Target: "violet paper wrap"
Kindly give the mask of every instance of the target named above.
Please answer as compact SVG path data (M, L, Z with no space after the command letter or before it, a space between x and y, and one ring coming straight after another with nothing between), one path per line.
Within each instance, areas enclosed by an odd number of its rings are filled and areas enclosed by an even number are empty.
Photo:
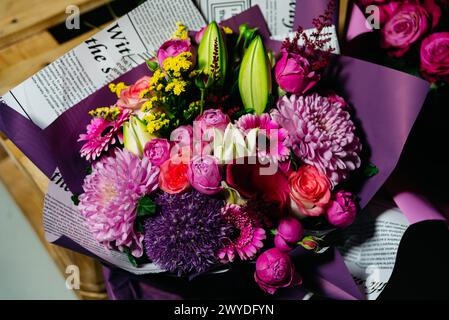
M365 135L370 151L370 159L380 170L379 174L365 183L358 194L364 206L385 182L395 167L413 124L419 113L428 88L427 83L403 73L352 58L335 56L332 66L339 66L329 71L344 90L340 93L347 98L356 111L356 116ZM54 159L54 166L59 168L69 188L75 193L82 193L82 183L86 165L79 155L81 144L77 142L79 134L83 132L90 119L86 111L114 102L115 98L105 86L64 113L52 124L43 131L42 138L49 143ZM306 275L304 282L308 289L328 297L344 299L350 298L359 299L363 298L339 254L335 249L319 256L307 254L298 250L293 253L295 260L300 262L297 268ZM176 278L174 283L161 277L156 281L154 276L137 277L116 268L112 267L105 269L106 282L111 298L127 299L180 297L187 298L193 292L181 290L180 279ZM234 27L245 22L250 22L251 27L258 26L263 34L267 34L266 25L259 8L254 9L232 19ZM148 72L147 67L143 64L116 80L132 83ZM296 299L303 297L305 293L301 288L293 288L280 293L280 297ZM234 286L237 282L236 278L226 278L233 274L231 269L227 276L209 275L224 285ZM260 295L260 291L255 285L250 274L243 282L250 288L241 292L250 292L255 297ZM22 145L32 159L40 159L41 153L27 147L26 143ZM212 294L205 288L210 287L210 282L204 281L204 286L198 285L209 298ZM191 288L197 281L201 283L203 277L199 277L185 286ZM31 131L31 125L23 124L22 131ZM7 128L11 123L5 123L1 112L0 117ZM271 42L267 45L279 46L279 43ZM214 291L214 297L218 297L221 293ZM21 117L17 112L13 111L17 117ZM304 266L310 266L308 270L304 270ZM10 127L11 131L19 129ZM0 108L9 108L4 105Z

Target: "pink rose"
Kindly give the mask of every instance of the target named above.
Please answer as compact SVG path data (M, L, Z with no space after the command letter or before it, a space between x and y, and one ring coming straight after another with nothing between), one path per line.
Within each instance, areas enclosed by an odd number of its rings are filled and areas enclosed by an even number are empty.
M150 160L151 164L159 167L167 160L170 158L170 143L165 139L154 138L146 144L143 152L144 156Z
M344 228L347 227L353 223L355 219L357 210L356 206L353 200L353 196L350 192L342 191L338 191L334 196L327 208L327 218L329 223L340 228Z
M254 276L256 282L262 290L270 294L274 294L278 288L284 288L299 285L302 283L302 278L296 273L294 264L288 254L282 252L275 248L272 248L262 253L258 258L256 262L256 270Z
M274 240L275 245L280 251L287 252L291 251L293 249L289 244L294 244L299 241L300 241L303 235L303 228L301 223L295 218L291 217L283 218L279 223L276 234Z
M330 190L330 183L327 177L321 173L314 167L310 165L303 165L298 171L291 174L289 178L290 197L298 208L300 213L306 216L317 216L322 215L325 211L325 207L328 203L331 195Z
M289 93L298 94L303 94L311 88L318 82L320 78L319 74L313 71L307 59L297 54L289 53L282 49L282 56L275 66L275 78L281 89Z
M184 52L192 52L193 56L195 53L194 48L192 47L189 39L170 39L160 46L157 52L157 57L159 65L163 68L163 63L167 57L175 57ZM196 59L192 57L192 61L196 61Z
M421 60L421 73L424 78L431 82L435 82L439 80L448 81L449 83L449 32L438 32L431 35L424 39L422 43L420 52Z
M144 90L149 88L150 84L150 77L145 76L140 79L134 84L125 89L120 92L120 97L116 104L119 107L126 109L139 110L143 104L147 99L139 97L140 93Z
M176 155L188 154L191 156L193 148L193 128L189 124L185 126L180 126L174 130L172 132L170 136L170 140L173 144L173 147L171 151L171 155L172 157Z
M206 29L207 29L208 25L203 26L198 32L197 31L194 37L196 43L199 45Z
M187 175L188 168L188 164L182 159L176 157L166 161L162 164L160 168L159 181L159 188L163 191L167 193L174 194L180 193L186 190L190 187L189 181Z
M419 40L422 36L433 28L437 24L441 14L441 10L435 4L432 0L423 0L421 5L416 0L415 3L406 3L399 7L389 19L381 30L381 35L382 39L381 46L390 50L389 54L396 57L401 57L409 50L411 46Z
M223 189L220 187L221 179L222 181L220 170L216 158L212 156L207 155L205 156L197 156L193 157L189 164L188 173L188 177L189 181L193 188L204 194L211 195L215 194L221 191Z
M217 129L224 132L227 126L230 122L229 116L225 114L219 109L209 109L205 111L200 115L196 119L196 125L200 127L201 133L210 129Z

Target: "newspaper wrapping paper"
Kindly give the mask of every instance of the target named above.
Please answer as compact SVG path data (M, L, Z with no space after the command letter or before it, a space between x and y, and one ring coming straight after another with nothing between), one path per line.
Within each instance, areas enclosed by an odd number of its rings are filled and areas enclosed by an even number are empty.
M345 79L344 88L349 89L346 93L352 105L356 106L358 118L361 122L371 149L371 161L379 167L381 173L369 181L359 192L363 207L385 181L395 166L412 125L418 114L427 90L427 83L395 71L353 59L336 56L334 65L342 65L343 74L336 75L336 79ZM61 171L67 185L74 192L81 191L82 177L78 173L83 172L85 164L81 162L78 153L80 145L76 143L76 139L88 121L87 110L114 101L108 89L105 87L78 103L60 116L49 126L42 129L12 108L7 106L4 99L0 116L0 129L9 137L51 178L57 166ZM333 298L363 298L346 267L343 259L336 250L330 250L325 256L329 259L317 262L319 266L310 277L315 279L310 282L310 289ZM134 288L129 292L128 298L176 296L164 283L159 290L153 289L150 282L113 269L105 269L109 294L113 297L127 297L119 288ZM279 49L279 42L270 41L268 29L259 10L255 8L228 20L224 23L236 30L240 23L251 21L252 26L258 26L268 45L275 49ZM52 234L50 238L56 243L107 261L108 257L93 253L69 237ZM130 82L134 81L147 72L146 65L141 65L120 77L121 81ZM300 265L315 265L316 256L298 250L295 254ZM302 290L294 289L284 291L284 298L303 298L305 294ZM193 20L201 20L198 13L192 8L190 13ZM394 90L399 82L404 91ZM181 2L189 9L188 0ZM141 289L136 291L133 286L137 286ZM172 287L175 293L178 285ZM218 280L222 276L214 275ZM301 6L305 11L304 1ZM115 265L121 266L117 261Z

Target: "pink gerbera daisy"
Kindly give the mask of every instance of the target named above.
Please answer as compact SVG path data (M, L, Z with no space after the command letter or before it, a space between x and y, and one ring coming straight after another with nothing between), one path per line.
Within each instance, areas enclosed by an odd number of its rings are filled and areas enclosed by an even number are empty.
M260 227L260 223L253 213L249 212L242 207L234 204L228 204L221 210L225 220L234 227L236 232L234 236L225 240L224 247L219 250L217 254L222 263L233 262L235 258L235 253L237 253L241 260L250 260L254 258L259 250L263 247L263 240L266 239L266 234L264 229Z
M241 117L239 119L236 123L237 127L247 134L249 133L251 129L260 129L257 139L258 144L257 153L260 159L271 159L277 162L281 162L287 159L291 153L287 146L288 132L282 128L271 118L269 114L265 113L261 115L248 114ZM265 146L261 145L260 142L265 142Z
M78 141L86 141L80 151L81 156L86 158L86 160L95 160L100 156L102 152L107 151L111 145L115 144L117 137L120 139L120 130L124 122L128 120L131 113L129 110L121 110L121 111L114 120L97 117L93 118L87 126L87 134L80 134Z

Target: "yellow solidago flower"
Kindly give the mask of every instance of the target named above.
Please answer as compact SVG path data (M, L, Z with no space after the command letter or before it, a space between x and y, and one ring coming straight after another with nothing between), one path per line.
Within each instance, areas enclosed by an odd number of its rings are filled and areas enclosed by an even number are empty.
M187 27L180 22L177 22L177 29L174 33L172 37L172 38L177 39L188 39L188 31Z
M116 93L117 97L120 98L121 91L129 87L125 85L124 82L121 82L117 84L111 83L109 84L109 88L111 92Z
M176 78L166 85L165 90L167 92L172 92L176 95L178 96L182 93L186 91L186 88L188 84L186 81L177 79Z
M121 112L119 108L117 107L111 107L113 108L107 107L100 107L89 112L89 115L96 118L100 118L111 121L115 120L120 113Z
M155 108L160 107L166 102L166 97L160 96L153 96L142 105L141 110L144 114L145 113Z
M227 34L233 34L233 30L231 28L224 26L221 27L224 33Z
M161 69L159 69L155 71L149 82L150 84L150 90L154 90L161 91L163 87L162 81L165 80L165 75Z
M169 119L166 118L166 114L162 112L153 112L144 116L143 120L145 121L147 125L147 129L148 133L152 134L160 130L165 127L165 128L168 127L169 123L170 123Z
M201 101L195 101L191 103L190 103L188 107L188 108L183 111L184 118L187 120L197 113L200 108Z
M192 55L190 52L184 52L174 57L169 57L164 60L163 64L163 68L174 77L181 77L182 73L190 70L192 66L192 61L191 63L190 59Z

